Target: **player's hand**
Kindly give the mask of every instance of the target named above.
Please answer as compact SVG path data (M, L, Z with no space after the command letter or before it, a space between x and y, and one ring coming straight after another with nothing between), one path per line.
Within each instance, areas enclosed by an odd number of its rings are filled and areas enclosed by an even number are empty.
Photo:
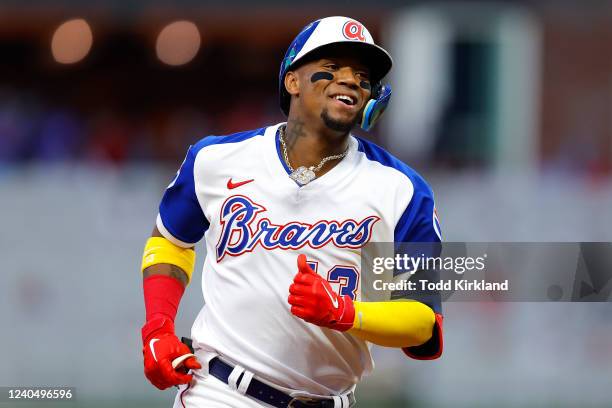
M300 254L297 261L298 271L289 289L288 301L291 306L291 313L296 316L308 322L319 326L332 328L341 331L352 329L355 313L353 302L349 296L338 296L332 288L328 281L313 271L307 263L305 255Z
M192 374L186 374L188 369L199 369L201 366L189 348L178 339L174 333L174 325L169 319L157 319L149 322L142 328L143 340L144 370L145 375L154 386L161 390L180 384L186 384L192 381Z

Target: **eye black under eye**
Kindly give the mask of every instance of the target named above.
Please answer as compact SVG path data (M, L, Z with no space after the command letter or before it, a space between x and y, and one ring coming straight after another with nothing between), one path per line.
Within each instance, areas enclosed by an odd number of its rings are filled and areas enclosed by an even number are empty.
M327 80L331 81L334 77L332 73L324 71L319 71L321 72L315 72L311 77L311 82L313 83L319 80Z

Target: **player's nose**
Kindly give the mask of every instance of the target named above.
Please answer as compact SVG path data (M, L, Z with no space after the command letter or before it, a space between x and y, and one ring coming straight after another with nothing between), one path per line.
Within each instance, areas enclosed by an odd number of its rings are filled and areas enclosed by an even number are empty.
M357 89L359 85L356 73L352 67L348 66L344 66L337 70L335 77L338 84L345 85L352 89Z

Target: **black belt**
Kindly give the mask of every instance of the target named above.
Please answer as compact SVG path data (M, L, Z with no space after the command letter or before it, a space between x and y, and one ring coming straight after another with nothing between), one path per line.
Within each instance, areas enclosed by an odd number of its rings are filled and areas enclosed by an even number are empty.
M254 378L250 382L245 394L258 400L278 408L286 408L290 407L297 408L334 408L334 401L330 399L295 398ZM218 379L227 384L230 375L235 368L216 357L209 362L209 373ZM349 407L341 407L346 408L352 407L355 403L354 392L348 395ZM237 380L238 385L244 374L243 372Z

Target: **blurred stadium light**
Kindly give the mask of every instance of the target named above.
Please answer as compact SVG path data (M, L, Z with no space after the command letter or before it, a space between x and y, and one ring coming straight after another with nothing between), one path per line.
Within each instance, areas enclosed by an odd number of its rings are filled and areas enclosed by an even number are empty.
M184 65L193 59L196 55L200 47L201 41L201 37L198 28L193 22L187 21L176 21L165 26L160 32L156 42L156 50L158 58L163 62L169 65L175 66Z
M83 19L74 19L62 23L56 30L53 35L51 42L51 49L53 56L57 62L64 64L71 64L79 61L86 57L92 47L93 37L90 25Z

